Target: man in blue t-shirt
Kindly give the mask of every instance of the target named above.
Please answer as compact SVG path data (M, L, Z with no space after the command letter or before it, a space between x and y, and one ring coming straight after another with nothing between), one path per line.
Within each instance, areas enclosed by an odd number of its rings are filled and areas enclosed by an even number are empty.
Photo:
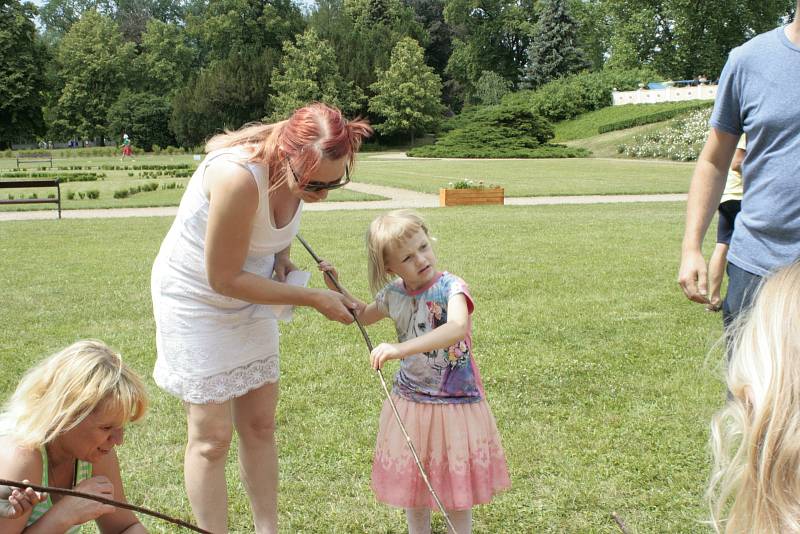
M721 75L714 109L710 122L712 129L695 167L689 191L679 282L688 299L700 303L709 304L706 264L701 251L702 241L719 203L732 157L742 132L747 134L747 151L742 167L744 190L741 211L737 218L728 256L729 285L723 306L723 321L726 326L748 305L762 277L800 258L800 0L793 23L757 36L731 52Z

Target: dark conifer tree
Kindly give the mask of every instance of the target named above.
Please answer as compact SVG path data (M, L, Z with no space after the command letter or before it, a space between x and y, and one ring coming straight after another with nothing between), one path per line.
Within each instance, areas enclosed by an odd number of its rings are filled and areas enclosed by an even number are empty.
M535 27L532 44L528 49L528 61L523 72L523 88L536 88L556 78L578 72L588 67L589 63L586 59L583 51L577 42L578 26L574 18L569 13L567 0L542 0L539 17Z

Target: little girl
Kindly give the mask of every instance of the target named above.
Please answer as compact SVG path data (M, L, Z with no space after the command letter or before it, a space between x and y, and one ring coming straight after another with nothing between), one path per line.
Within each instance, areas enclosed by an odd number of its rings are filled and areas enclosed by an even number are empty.
M489 502L496 493L510 487L510 480L495 421L486 400L477 366L473 356L470 318L474 305L466 283L455 275L437 270L427 226L421 218L409 211L399 210L379 217L371 223L367 236L370 285L376 299L359 313L359 320L366 325L388 317L395 322L399 343L380 343L371 353L372 367L379 370L387 360L401 359L400 369L395 377L392 396L431 482L458 534L471 533L471 507ZM430 533L430 512L436 505L421 476L403 435L386 400L381 414L372 474L372 487L379 501L406 509L409 533Z
M711 437L714 465L707 495L710 506L713 526L716 532L747 533L800 532L800 393L800 264L795 264L774 274L763 283L749 312L739 317L733 331L732 355L727 372L728 400L726 406L713 418Z

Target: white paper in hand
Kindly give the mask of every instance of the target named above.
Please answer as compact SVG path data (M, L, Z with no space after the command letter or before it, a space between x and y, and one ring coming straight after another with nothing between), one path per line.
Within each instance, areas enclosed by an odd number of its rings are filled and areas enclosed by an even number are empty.
M307 271L292 271L287 275L285 283L293 286L306 287L311 277L311 273ZM288 322L292 321L292 317L294 306L289 304L285 304L281 305L271 305L272 310L276 318L281 321Z

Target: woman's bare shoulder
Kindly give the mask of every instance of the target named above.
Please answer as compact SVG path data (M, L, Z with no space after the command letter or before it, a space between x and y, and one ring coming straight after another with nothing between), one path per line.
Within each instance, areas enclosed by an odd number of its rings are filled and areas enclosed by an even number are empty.
M10 436L0 436L0 478L7 478L18 480L27 479L34 483L40 483L42 474L43 464L42 458L40 450L34 448L22 447Z

